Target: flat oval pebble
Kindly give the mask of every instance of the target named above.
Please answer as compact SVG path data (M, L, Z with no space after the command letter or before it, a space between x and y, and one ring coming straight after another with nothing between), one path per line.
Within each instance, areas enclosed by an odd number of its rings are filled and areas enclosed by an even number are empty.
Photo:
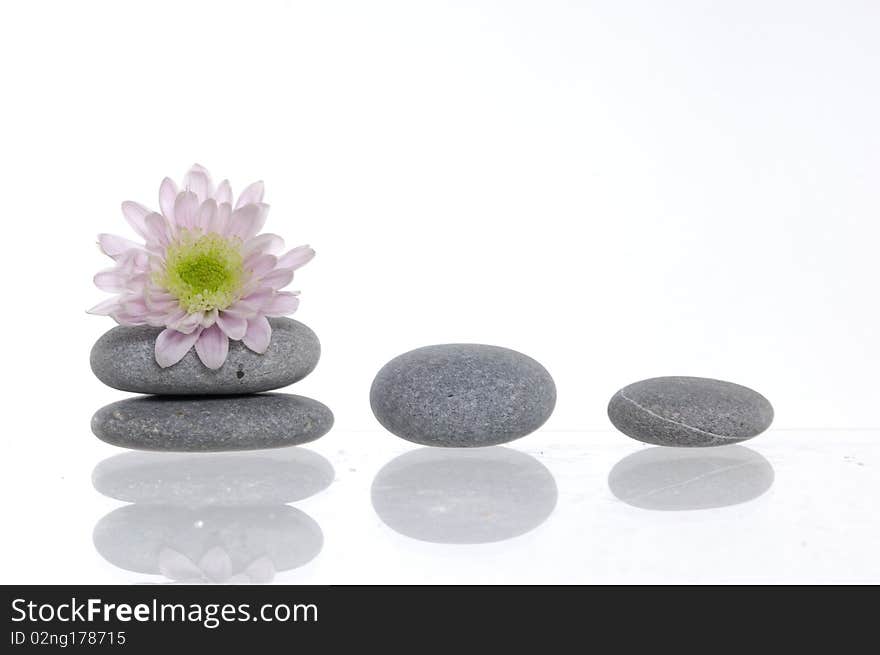
M377 374L371 388L370 400L373 413L384 427L401 438L424 445L448 447L478 447L505 443L524 436L539 428L550 416L555 406L556 391L553 379L544 367L532 358L510 349L480 344L447 344L423 347L398 356L385 365Z
M384 523L399 533L422 541L451 544L471 544L501 541L527 533L542 524L551 514L557 504L558 492L554 477L546 467L530 455L503 447L472 449L449 449L423 448L405 453L385 465L375 477L370 491L373 507Z
M249 507L208 507L196 509L175 506L131 504L115 509L100 520L93 529L93 544L102 557L118 568L145 574L160 574L172 580L181 582L244 583L262 583L271 581L276 572L300 567L316 557L323 547L323 533L314 519L300 510L287 505L273 505Z
M615 427L628 436L646 443L665 446L701 447L727 445L752 438L767 429L773 421L774 411L769 401L759 393L741 385L713 379L692 377L660 377L637 382L622 389L613 396L608 406L608 416Z
M611 491L619 499L629 505L645 509L665 511L695 510L725 507L745 502L760 496L772 486L775 476L773 466L761 455L739 444L709 449L677 449L657 447L641 449L618 462L609 473L608 483Z
M314 370L320 357L320 344L314 332L304 324L288 318L269 318L272 334L269 347L263 355L255 353L238 341L230 341L228 358L220 369L212 370L204 366L192 348L178 364L163 369L155 362L155 340L162 329L145 326L118 326L105 333L93 346L90 359L91 367L98 379L109 386L120 390L147 394L188 395L244 394L278 389L301 380Z
M152 396L126 399L103 407L92 418L91 425L93 433L104 441L116 446L144 450L183 451L220 451L247 450L297 445L315 440L329 431L333 423L333 413L320 402L300 396L285 394L258 394L260 395L193 398Z
M96 466L92 474L93 485L100 494L123 501L145 504L167 504L190 507L215 506L248 506L264 504L284 504L301 500L326 489L334 480L334 468L325 458L305 448L292 447L277 449L245 452L211 453L127 452L105 459Z

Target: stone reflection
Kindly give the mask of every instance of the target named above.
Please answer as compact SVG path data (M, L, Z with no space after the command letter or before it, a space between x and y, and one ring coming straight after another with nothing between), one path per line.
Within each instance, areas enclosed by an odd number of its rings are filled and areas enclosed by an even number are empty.
M198 454L130 452L101 461L93 471L93 484L101 494L132 503L113 510L98 522L92 535L96 549L108 561L119 568L144 574L160 575L174 582L199 583L269 583L278 572L301 567L319 554L323 544L322 530L310 516L286 503L306 498L327 488L333 482L334 470L325 458L300 447L276 450L236 453Z
M693 449L654 447L639 451L620 460L611 470L608 480L610 490L619 500L636 507L653 510L692 510L716 508L739 504L758 497L767 491L774 483L774 470L770 463L760 454L744 446L732 445L707 449Z
M389 527L406 536L428 542L452 544L473 544L494 542L512 538L533 530L549 517L557 502L557 486L550 471L534 458L521 452L501 447L462 449L424 448L404 454L388 463L379 471L372 485L372 503L378 515Z

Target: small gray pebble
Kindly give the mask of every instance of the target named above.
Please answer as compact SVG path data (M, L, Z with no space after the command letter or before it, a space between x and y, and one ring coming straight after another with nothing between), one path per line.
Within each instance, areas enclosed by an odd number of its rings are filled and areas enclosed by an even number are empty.
M105 333L93 346L90 358L91 368L100 381L113 388L137 393L171 395L208 395L253 393L281 388L301 380L314 370L320 357L320 344L314 332L304 324L288 318L269 318L272 333L269 349L262 355L249 350L241 341L230 341L228 358L220 369L212 370L203 365L192 348L181 361L163 370L155 361L155 340L162 329L146 326L118 326Z
M370 393L371 410L384 427L401 438L424 445L450 447L478 447L505 443L524 436L539 428L550 416L555 406L556 392L553 380L547 370L532 358L512 350L494 346L474 344L447 344L423 347L401 355L387 363L376 375Z
M92 475L93 486L100 494L123 501L147 504L169 504L190 507L213 506L243 506L265 504L285 504L309 497L327 488L334 479L334 468L325 458L305 448L293 447L261 451L216 453L127 452L105 459L96 466Z
M664 446L699 447L728 445L754 437L768 428L772 422L774 414L771 404L760 394L748 388L733 383L706 378L688 377L660 377L637 382L622 389L613 396L608 406L608 416L615 427L625 434L642 442Z
M143 450L182 451L225 451L270 448L303 444L319 438L329 431L333 423L333 413L320 402L304 397L286 394L261 394L257 395L195 398L154 396L126 399L103 407L92 417L91 426L94 434L111 445Z

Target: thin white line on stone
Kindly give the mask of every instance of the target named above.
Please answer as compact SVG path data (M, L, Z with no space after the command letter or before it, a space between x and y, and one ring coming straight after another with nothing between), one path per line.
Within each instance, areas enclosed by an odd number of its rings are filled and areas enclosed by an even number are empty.
M627 501L632 501L648 497L664 491L684 486L697 481L723 473L752 465L755 462L743 462L724 467L707 472L682 481L659 487L648 490L635 495L625 497L620 499Z
M719 439L724 440L741 441L742 439L738 437L726 436L717 434L664 417L641 405L632 399L628 397L620 390L619 394L623 399L629 402L639 409L659 419L680 427L707 435Z

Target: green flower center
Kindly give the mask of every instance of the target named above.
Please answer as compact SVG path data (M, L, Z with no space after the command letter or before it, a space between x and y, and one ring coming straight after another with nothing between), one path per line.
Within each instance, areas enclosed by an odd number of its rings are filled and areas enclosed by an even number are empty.
M205 234L183 231L167 249L165 270L154 275L154 281L177 298L182 308L189 313L226 308L238 300L246 278L240 248L241 242L237 239L227 239L215 233Z

